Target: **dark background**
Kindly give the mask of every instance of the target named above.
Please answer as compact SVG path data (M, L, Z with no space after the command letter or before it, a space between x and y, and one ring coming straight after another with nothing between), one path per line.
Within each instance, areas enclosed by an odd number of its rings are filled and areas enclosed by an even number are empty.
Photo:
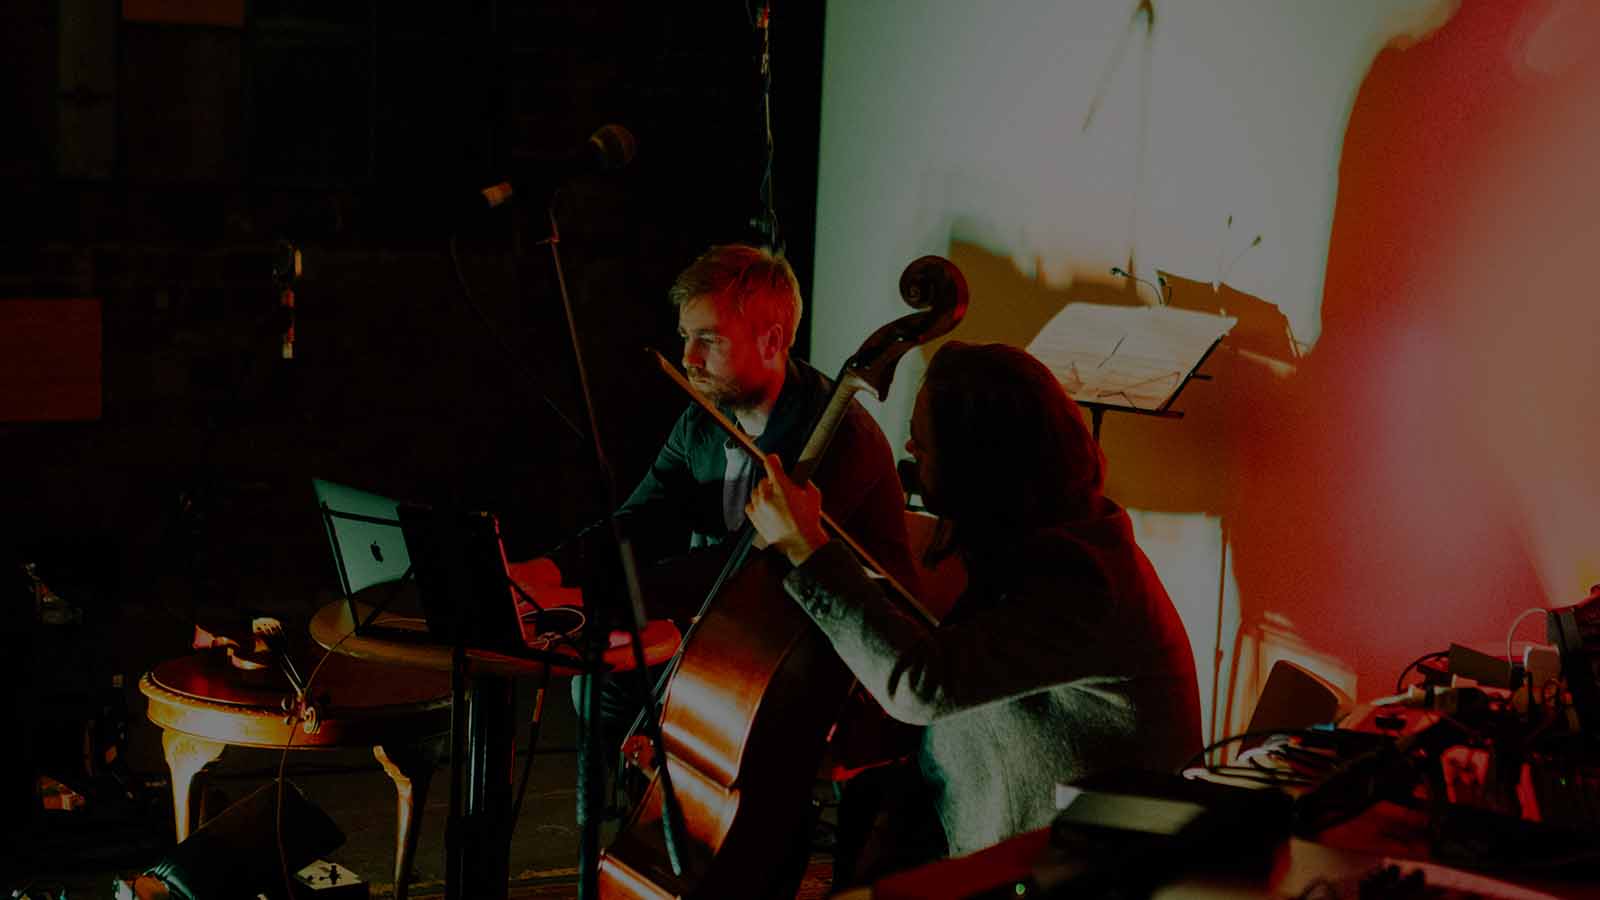
M0 122L0 298L101 300L100 415L81 421L0 421L0 550L6 551L7 656L25 721L81 716L83 701L119 677L136 716L142 708L132 685L157 660L183 651L192 620L250 609L280 614L296 628L336 593L335 573L309 484L317 476L404 499L498 511L513 559L546 548L604 511L589 448L551 409L588 429L548 248L544 205L527 201L468 219L451 218L449 201L568 153L603 123L622 123L638 137L638 157L624 171L572 179L555 198L563 260L608 452L624 494L641 474L682 403L640 352L647 344L675 352L675 314L664 297L674 274L712 242L753 239L765 153L761 117L760 35L744 2L677 4L330 2L259 0L245 4L242 26L128 20L117 3L9 0L0 40ZM821 4L779 4L770 34L776 201L783 239L809 299L821 55ZM279 357L283 323L271 266L280 240L300 246L305 272L297 287L295 360ZM22 560L84 618L81 625L38 626L28 614ZM487 328L460 298L447 250L451 234ZM16 358L0 365L9 386L26 381Z

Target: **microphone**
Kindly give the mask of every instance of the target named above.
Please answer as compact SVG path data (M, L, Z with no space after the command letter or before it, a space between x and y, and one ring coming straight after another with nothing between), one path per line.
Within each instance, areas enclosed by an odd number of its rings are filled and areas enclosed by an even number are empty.
M1151 287L1156 293L1159 305L1166 305L1167 299L1162 289L1166 284L1164 277L1158 276L1161 283L1160 287L1149 280L1135 275L1117 266L1113 266L1110 270L1111 275L1132 279L1144 285Z
M629 164L636 153L637 141L623 125L607 124L596 130L585 143L564 157L535 165L527 174L505 179L478 192L480 197L471 205L475 207L492 209L509 202L520 189L527 193L538 193L533 188L546 187L573 177L617 170Z

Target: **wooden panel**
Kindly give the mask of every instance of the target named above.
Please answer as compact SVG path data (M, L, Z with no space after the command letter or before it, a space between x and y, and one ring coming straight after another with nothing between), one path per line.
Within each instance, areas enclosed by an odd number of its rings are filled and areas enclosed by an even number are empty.
M98 0L62 0L60 7L56 98L58 139L57 144L57 172L69 178L109 178L113 175L116 158L117 24L116 11Z
M135 180L214 182L241 178L246 148L241 138L242 33L233 31L136 25L122 28L118 111L122 128L121 149L128 176Z
M122 18L127 21L132 21L242 28L244 23L244 0L122 0Z
M0 299L0 422L99 420L102 413L102 373L101 304L98 298L73 298L65 299Z

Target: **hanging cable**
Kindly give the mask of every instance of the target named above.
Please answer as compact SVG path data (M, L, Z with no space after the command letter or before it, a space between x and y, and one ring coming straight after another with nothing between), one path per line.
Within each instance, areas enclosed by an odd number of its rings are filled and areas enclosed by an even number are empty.
M764 142L764 160L759 189L760 210L750 221L750 225L760 233L765 243L777 253L784 249L775 205L774 172L775 144L772 129L771 99L772 71L770 45L772 3L768 0L757 10L746 4L747 16L759 39L759 74L761 81L761 125Z

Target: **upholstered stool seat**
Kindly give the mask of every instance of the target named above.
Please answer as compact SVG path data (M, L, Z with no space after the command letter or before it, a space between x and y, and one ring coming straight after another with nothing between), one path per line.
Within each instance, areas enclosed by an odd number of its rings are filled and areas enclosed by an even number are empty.
M317 727L309 733L299 720L287 724L283 700L293 695L285 676L273 667L248 672L235 667L223 652L206 651L161 663L141 678L140 690L148 699L148 717L163 730L163 748L171 771L177 840L184 840L193 826L191 801L196 776L229 745L270 749L319 750L369 746L397 788L395 898L405 899L408 873L416 848L421 809L433 771L443 757L450 724L449 674L388 666L334 653L323 662L310 688L317 712ZM304 675L319 661L306 657Z

